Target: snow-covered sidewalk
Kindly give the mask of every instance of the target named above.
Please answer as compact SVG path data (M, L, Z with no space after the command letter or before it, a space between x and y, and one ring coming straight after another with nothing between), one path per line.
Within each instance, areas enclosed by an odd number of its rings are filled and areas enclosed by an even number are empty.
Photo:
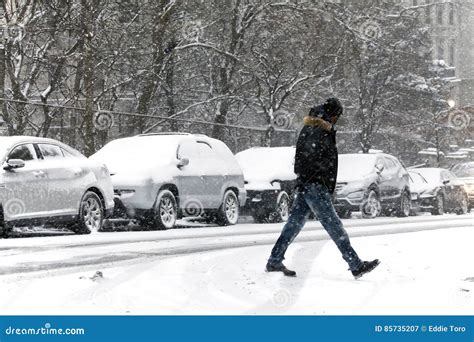
M186 255L170 255L104 269L97 268L104 276L94 276L94 271L68 273L50 272L33 278L29 275L0 278L0 311L4 314L293 314L401 314L405 315L418 314L430 315L441 314L474 314L474 268L471 263L474 258L474 228L452 228L417 232L352 238L353 244L363 259L379 258L383 262L374 272L356 281L352 277L334 244L330 241L298 242L292 245L287 255L286 264L298 272L298 278L287 278L280 274L265 273L264 268L271 246L265 245L211 251Z

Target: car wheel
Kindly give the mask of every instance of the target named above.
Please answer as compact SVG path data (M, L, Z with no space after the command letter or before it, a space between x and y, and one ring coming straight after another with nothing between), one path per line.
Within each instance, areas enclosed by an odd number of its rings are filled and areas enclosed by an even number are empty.
M410 215L411 205L410 201L410 197L408 193L404 191L401 195L400 197L400 201L399 206L397 209L397 216L400 217L407 217Z
M455 213L459 215L467 214L469 210L468 198L466 194L462 194L461 200L459 204L459 207L456 208Z
M434 202L433 209L431 210L431 214L434 215L443 215L444 213L444 198L442 194L440 193L438 193Z
M8 234L9 232L6 226L5 225L3 214L3 210L0 206L0 238L7 238L9 234Z
M91 191L87 191L84 195L81 201L80 206L77 227L74 231L78 234L88 234L98 232L102 230L104 219L104 210L103 205L101 200L97 194Z
M288 195L285 191L282 191L278 196L276 203L276 207L274 211L269 215L269 222L274 223L284 222L288 220L289 215L289 211L290 199Z
M178 214L176 198L172 192L168 190L161 190L158 195L156 200L155 205L152 211L152 215L150 225L152 229L156 229L161 230L173 228L176 222Z
M224 195L223 202L218 211L217 218L217 223L224 226L233 225L237 223L239 216L239 211L240 207L238 198L234 191L230 190L227 190Z
M366 198L361 205L361 209L362 217L367 218L374 218L380 215L381 211L381 205L379 197L375 190L371 189L368 194Z

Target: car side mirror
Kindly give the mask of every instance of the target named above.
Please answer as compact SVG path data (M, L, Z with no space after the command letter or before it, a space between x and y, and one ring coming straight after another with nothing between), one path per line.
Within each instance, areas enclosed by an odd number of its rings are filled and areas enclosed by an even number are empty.
M449 181L451 180L443 180L443 182L441 182L445 185L451 182Z
M189 159L187 158L180 158L177 164L178 169L179 168L181 168L189 164Z
M9 171L15 169L22 168L25 166L25 162L21 159L10 159L4 164L3 169Z
M377 168L377 173L381 173L384 169L384 165L380 163L379 163L375 165L376 170Z

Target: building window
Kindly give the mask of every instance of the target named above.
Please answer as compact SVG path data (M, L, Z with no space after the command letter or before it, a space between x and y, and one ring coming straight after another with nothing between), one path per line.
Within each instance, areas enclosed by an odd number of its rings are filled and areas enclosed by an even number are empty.
M451 4L449 4L449 25L454 25L454 6L451 2Z
M454 66L455 64L455 41L453 40L451 40L449 46L449 64L450 66Z
M426 23L430 24L431 22L431 6L429 6L431 1L429 0L425 0L425 4L428 6L425 9L425 17Z
M438 5L437 8L437 23L440 25L444 24L443 23L443 5Z

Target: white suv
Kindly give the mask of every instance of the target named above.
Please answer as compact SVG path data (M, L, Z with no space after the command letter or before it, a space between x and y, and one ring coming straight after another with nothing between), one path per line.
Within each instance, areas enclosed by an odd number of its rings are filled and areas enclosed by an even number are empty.
M0 234L5 235L15 226L43 224L65 225L78 233L88 233L101 230L106 216L112 213L114 204L112 183L107 168L103 165L89 160L76 150L56 140L24 136L14 136L12 137L0 137L0 158L2 165L0 176Z
M186 216L211 218L221 225L231 225L237 223L240 206L245 205L246 193L242 171L233 154L223 142L203 135L195 135L184 133L157 133L119 139L110 142L90 158L107 165L111 173L116 199L116 216L121 214L129 218L136 218L142 224L151 228L162 229L172 228L178 218Z

